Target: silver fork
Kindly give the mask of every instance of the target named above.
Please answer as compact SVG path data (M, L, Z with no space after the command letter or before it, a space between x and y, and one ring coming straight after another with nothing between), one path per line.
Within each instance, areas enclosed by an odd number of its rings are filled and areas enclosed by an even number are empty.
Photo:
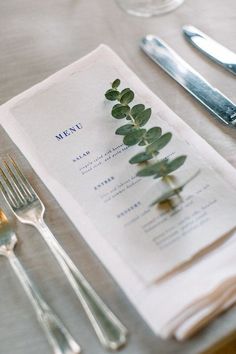
M36 312L39 322L44 330L49 342L53 349L54 354L76 354L80 353L80 347L74 340L62 323L61 321L43 299L41 295L30 280L21 264L15 254L14 249L17 242L17 238L4 212L0 208L0 255L7 257L15 273L19 279Z
M42 202L32 187L28 180L21 171L17 164L12 157L8 156L8 160L2 160L6 168L0 168L0 173L2 177L2 183L0 180L0 188L7 202L15 215L20 222L34 226L39 231L64 272L81 303L100 341L106 348L113 350L117 350L126 344L127 338L127 329L103 302L85 278L81 273L68 255L58 242L43 220L45 208Z

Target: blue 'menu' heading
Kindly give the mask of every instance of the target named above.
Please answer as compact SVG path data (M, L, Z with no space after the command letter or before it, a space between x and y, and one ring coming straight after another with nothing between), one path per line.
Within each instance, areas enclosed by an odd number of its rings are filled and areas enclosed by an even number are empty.
M60 141L76 133L83 128L82 124L81 123L77 123L77 124L63 131L58 133L55 137L57 140L58 141Z

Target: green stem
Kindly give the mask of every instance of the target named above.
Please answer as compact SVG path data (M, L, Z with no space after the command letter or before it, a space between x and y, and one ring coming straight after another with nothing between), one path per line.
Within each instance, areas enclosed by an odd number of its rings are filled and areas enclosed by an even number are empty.
M163 181L165 181L165 183L166 183L170 186L171 190L173 190L178 197L180 201L181 200L182 201L181 195L180 194L178 190L177 188L176 190L176 187L171 178L169 175L165 175L167 176L162 177Z
M126 116L130 118L132 122L135 127L139 127L138 126L135 121L136 120L132 117L133 116L129 114Z

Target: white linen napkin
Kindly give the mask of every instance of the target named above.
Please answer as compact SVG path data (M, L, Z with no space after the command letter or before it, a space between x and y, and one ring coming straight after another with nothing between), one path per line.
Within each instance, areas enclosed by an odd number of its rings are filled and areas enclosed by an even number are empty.
M233 167L226 161L162 102L159 98L155 96L117 56L113 51L106 46L102 45L93 52L30 89L14 98L7 103L0 107L0 121L3 127L29 161L35 170L54 196L91 247L123 289L131 301L156 334L164 338L173 336L180 340L186 339L213 318L233 304L236 300L236 288L235 284L236 276L236 233L232 234L223 244L196 260L189 266L184 268L157 282L150 284L145 284L107 241L103 239L75 199L68 192L65 186L61 185L48 171L39 158L34 144L25 133L19 119L13 108L24 102L30 102L38 92L47 93L52 86L62 82L69 76L79 72L83 72L84 68L103 63L117 70L117 78L121 74L129 79L130 84L134 89L139 91L139 96L148 97L150 104L158 106L160 117L175 130L194 145L209 163L232 187L236 190L236 173ZM111 77L103 77L107 82L111 81ZM93 76L93 85L96 85L96 78ZM37 109L33 103L33 109ZM30 115L33 120L34 115Z
M184 271L172 276L171 278L158 285L159 291L156 295L160 303L165 301L165 297L169 292L168 301L168 310L160 308L163 312L163 323L160 319L160 332L162 337L166 338L174 335L177 339L182 340L187 338L209 322L214 317L234 303L236 298L236 261L234 256L236 249L236 234L234 234L225 244L206 255L200 260Z

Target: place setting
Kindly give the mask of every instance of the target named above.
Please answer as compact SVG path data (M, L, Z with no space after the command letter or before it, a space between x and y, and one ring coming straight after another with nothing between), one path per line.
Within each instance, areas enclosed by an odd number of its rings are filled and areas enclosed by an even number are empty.
M155 335L164 342L185 343L192 340L226 311L231 311L236 301L236 218L236 170L232 165L146 85L137 72L131 70L114 48L101 41L99 45L85 55L4 103L0 107L0 125L27 161L65 214L65 222L72 222L79 237L83 239L121 289L140 317ZM9 214L26 231L33 228L34 237L42 238L42 247L49 252L68 284L68 290L85 312L87 324L92 328L98 346L106 352L115 351L128 352L133 333L125 319L124 313L106 302L80 269L79 263L62 244L45 219L48 212L43 198L17 158L17 150L11 149L10 154L0 154L0 250L0 262L9 262L16 277L23 288L52 353L67 354L90 353L85 346L80 344L80 331L71 333L59 311L55 311L46 294L28 270L18 250L24 245ZM209 114L208 126L213 123L234 133L236 126L236 104L215 86L156 33L146 32L136 44L147 72L152 62L157 64L156 76L160 68L194 98ZM236 54L203 30L187 22L176 33L201 61L205 56L208 65L225 70L225 75L234 77L236 73ZM150 17L179 10L185 1L132 1L116 0L117 10L133 18ZM149 353L159 353L157 348ZM182 353L197 353L190 350ZM47 285L53 288L53 281Z

